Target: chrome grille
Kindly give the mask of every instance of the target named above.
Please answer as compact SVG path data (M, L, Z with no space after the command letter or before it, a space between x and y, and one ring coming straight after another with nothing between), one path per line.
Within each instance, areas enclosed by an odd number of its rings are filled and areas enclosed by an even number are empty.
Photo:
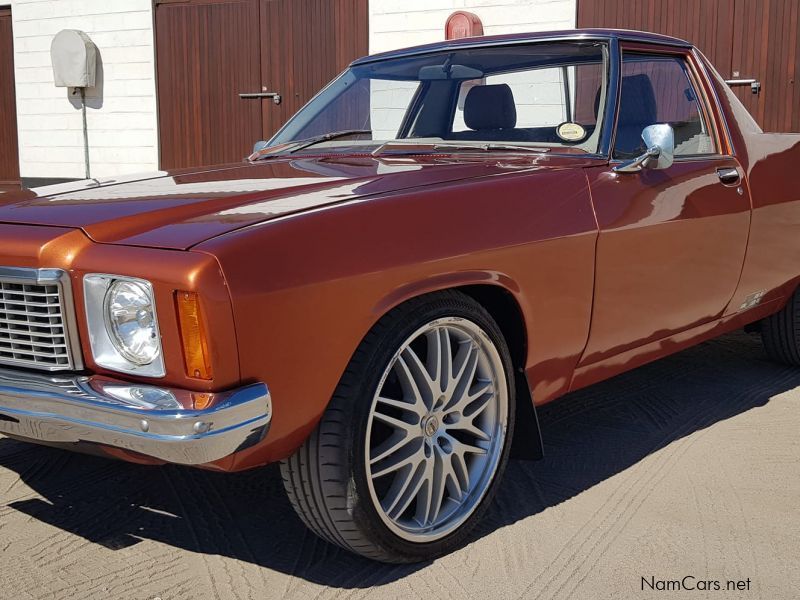
M63 271L50 269L41 270L0 267L0 364L52 371L75 369L70 341L70 326L72 314L67 314L67 310L72 311L71 295L69 295L68 280Z

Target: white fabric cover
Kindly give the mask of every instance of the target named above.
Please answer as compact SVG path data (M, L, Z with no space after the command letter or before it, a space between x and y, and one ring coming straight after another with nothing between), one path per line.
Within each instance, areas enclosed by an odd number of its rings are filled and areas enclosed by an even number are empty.
M86 88L95 86L97 58L97 48L87 34L78 30L63 30L54 37L51 46L51 59L53 67L55 87L71 87Z

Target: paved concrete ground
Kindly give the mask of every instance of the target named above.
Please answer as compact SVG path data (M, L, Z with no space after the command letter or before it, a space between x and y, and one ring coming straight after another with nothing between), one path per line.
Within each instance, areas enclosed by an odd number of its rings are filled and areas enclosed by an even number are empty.
M255 598L537 598L542 599L729 598L800 599L800 372L766 362L757 337L739 333L714 341L575 394L542 411L547 457L538 463L512 463L494 507L471 545L445 558L418 566L385 566L361 560L324 543L305 531L284 497L277 468L232 476L174 468L141 467L31 446L0 437L0 598ZM690 576L685 582L697 586L700 580L719 580L723 591L642 591L643 577L656 587ZM727 580L741 580L750 591L724 591Z

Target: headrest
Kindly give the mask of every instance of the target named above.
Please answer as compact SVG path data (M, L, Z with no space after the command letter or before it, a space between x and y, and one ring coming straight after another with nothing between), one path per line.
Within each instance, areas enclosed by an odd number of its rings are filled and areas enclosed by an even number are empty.
M623 76L622 81L621 97L625 99L619 118L619 124L624 125L639 125L643 127L657 123L657 109L653 87L649 76L644 74Z
M628 100L624 107L624 111L620 113L619 125L640 125L645 126L657 123L657 109L653 87L649 76L644 74L626 75L622 77L622 98ZM598 88L595 98L594 109L596 119L599 111L601 89Z
M511 88L506 84L499 84L495 85L479 85L470 89L465 100L464 111L465 124L472 130L487 130L512 128L516 127L517 117L515 103Z

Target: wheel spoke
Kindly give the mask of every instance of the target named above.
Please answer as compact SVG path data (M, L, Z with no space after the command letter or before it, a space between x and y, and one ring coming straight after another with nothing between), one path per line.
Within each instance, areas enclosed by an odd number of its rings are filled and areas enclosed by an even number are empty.
M443 453L442 457L443 471L445 479L445 485L452 499L457 502L461 502L463 495L463 491L459 484L458 478L453 467L452 458L452 454Z
M444 465L443 456L439 448L434 448L434 466L431 478L431 485L430 504L426 511L425 517L423 521L423 525L436 522L443 504L447 481L447 474Z
M424 481L425 467L424 461L420 461L408 468L408 473L402 478L398 475L393 483L391 488L384 499L382 505L387 514L392 518L398 518L403 514L417 494L421 485Z
M397 400L381 396L377 396L377 402L384 405L399 409L400 410L412 412L418 416L421 416L420 409L420 402L411 403L404 400Z
M463 418L456 423L448 427L448 431L462 431L482 441L491 442L491 436L478 427L474 422L474 417L470 417L468 418Z
M414 474L409 479L409 484L405 485L405 489L401 494L397 494L392 501L392 506L386 510L387 515L395 519L405 513L413 500L418 498L421 490L428 480L429 461L424 460L419 463L414 470Z
M453 452L461 454L462 456L467 453L482 455L487 454L487 449L476 445L466 443L451 436L448 436L448 440L453 445Z
M412 435L417 432L417 425L389 415L383 414L385 413L375 411L373 414L373 418L395 429L407 432L407 433Z
M455 360L458 362L452 381L450 382L448 390L451 396L449 407L453 406L461 401L467 393L475 376L478 364L479 352L476 345L470 341L463 344L458 353Z
M479 380L476 386L466 397L466 403L470 404L477 399L482 396L493 391L493 383L488 380ZM487 404L489 399L487 398Z
M431 408L434 397L434 383L426 367L421 361L416 352L409 345L398 358L398 362L402 362L403 368L414 385L417 391L417 395L428 411Z
M415 466L423 459L421 455L420 448L412 449L409 453L407 446L404 451L394 455L388 456L382 461L382 466L378 469L372 470L371 475L373 480L387 475L408 466Z
M464 454L453 452L450 456L455 478L462 492L468 492L470 484L469 471Z
M403 431L396 430L388 439L370 452L370 465L376 464L390 455L401 450L406 445L414 441L420 440L410 436Z
M443 358L442 353L443 347L442 343L441 330L437 328L426 332L427 348L427 357L426 364L427 370L431 377L433 382L438 384L437 386L441 391L442 371Z
M434 491L434 482L433 482L435 467L435 459L432 457L426 460L425 468L424 481L417 495L417 501L416 510L414 518L420 526L425 526L428 520L431 509L432 498Z
M470 391L468 387L463 394L453 400L447 410L458 411L462 413L469 407L474 407L469 416L475 417L489 405L494 398L493 389L493 382L479 379L475 386ZM480 399L480 403L476 402Z
M423 392L424 387L421 389L418 381L408 363L402 356L398 356L395 363L395 373L396 373L405 397L412 399L417 413L422 414L427 408Z

